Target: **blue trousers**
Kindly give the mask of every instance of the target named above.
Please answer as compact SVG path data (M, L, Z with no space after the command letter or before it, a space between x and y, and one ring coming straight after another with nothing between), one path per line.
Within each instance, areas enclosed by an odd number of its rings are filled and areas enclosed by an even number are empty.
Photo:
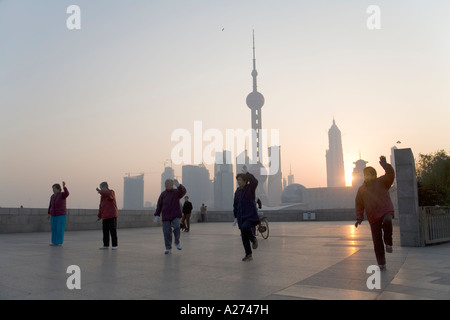
M52 244L63 244L65 227L66 219L66 215L61 215L57 216L51 216L51 234L52 232L51 240Z
M171 249L172 247L172 226L173 228L173 232L175 239L175 245L179 244L180 234L180 218L176 218L171 221L162 221L162 225L163 229L165 244L166 249Z

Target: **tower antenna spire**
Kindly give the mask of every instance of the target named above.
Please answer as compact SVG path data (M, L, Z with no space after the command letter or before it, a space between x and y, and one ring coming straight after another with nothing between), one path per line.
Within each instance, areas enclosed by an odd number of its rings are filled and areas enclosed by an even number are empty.
M253 31L253 68L252 72L253 82L253 92L257 92L257 78L258 72L257 74L256 66L255 43L255 37L254 28Z
M255 49L255 39L254 28L253 31L253 69L256 70L256 64Z

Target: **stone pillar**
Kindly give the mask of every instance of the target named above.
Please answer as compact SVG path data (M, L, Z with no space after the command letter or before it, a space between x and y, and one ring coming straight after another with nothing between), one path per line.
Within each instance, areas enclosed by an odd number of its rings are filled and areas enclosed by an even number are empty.
M417 180L416 177L415 163L412 151L409 147L404 149L398 149L394 150L397 187L398 207L400 231L401 246L413 246L415 247L424 245L420 230L421 230L420 226L418 200Z

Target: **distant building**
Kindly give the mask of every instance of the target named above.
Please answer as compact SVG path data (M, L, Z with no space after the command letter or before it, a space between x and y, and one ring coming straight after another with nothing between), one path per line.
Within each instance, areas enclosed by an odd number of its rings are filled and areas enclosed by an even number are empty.
M354 208L354 203L357 189L350 187L339 187L329 188L325 187L319 188L306 188L300 184L295 183L286 187L282 195L282 204L289 204L294 203L301 204L301 208L307 210L334 209L345 209Z
M173 168L169 166L165 166L164 171L161 175L161 192L165 190L165 182L167 179L171 179L173 180L175 176L174 177L174 172Z
M289 185L283 190L282 195L281 202L284 203L303 203L304 193L306 189L303 185L297 184L293 184Z
M292 173L291 169L291 165L290 167L290 171L288 177L287 184L288 186L295 183L294 176Z
M139 175L131 177L131 176L124 177L124 192L123 209L136 210L143 210L144 206L144 174Z
M229 210L233 208L234 188L234 180L233 167L231 163L231 151L225 151L221 152L216 152L216 161L214 167L214 210Z
M270 162L274 161L278 161L278 170L275 172L270 172L271 168L275 169L276 165L269 162L269 171L270 175L268 177L268 190L267 195L268 201L270 206L276 206L280 205L281 201L282 191L282 183L281 160L281 150L280 146L270 146L268 152ZM277 156L277 160L272 158Z
M367 161L365 161L361 159L360 159L355 162L353 162L355 165L354 169L353 167L352 178L352 186L355 187L359 187L363 184L364 180L364 175L363 171L365 167L366 168Z
M331 127L328 132L329 142L329 148L326 152L327 179L327 187L345 187L345 175L343 155L342 142L341 137L341 133L335 122L333 118L333 123Z
M185 194L189 196L189 201L193 204L194 210L199 210L203 202L207 206L211 205L212 196L213 192L212 193L213 186L209 174L209 170L203 165L186 165L182 166L182 182L183 186L187 189L187 193Z
M335 187L331 188L307 188L303 194L303 201L306 205L306 209L310 210L321 209L333 209L354 208L355 204L355 200L357 188L349 187Z

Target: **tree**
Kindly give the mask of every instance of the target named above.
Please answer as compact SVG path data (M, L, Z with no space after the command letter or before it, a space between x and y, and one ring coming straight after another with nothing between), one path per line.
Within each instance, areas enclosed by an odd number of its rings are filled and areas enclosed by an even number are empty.
M433 206L437 205L442 206L450 206L450 157L445 150L441 150L430 154L419 154L419 158L416 163L417 173L418 188L419 206Z

